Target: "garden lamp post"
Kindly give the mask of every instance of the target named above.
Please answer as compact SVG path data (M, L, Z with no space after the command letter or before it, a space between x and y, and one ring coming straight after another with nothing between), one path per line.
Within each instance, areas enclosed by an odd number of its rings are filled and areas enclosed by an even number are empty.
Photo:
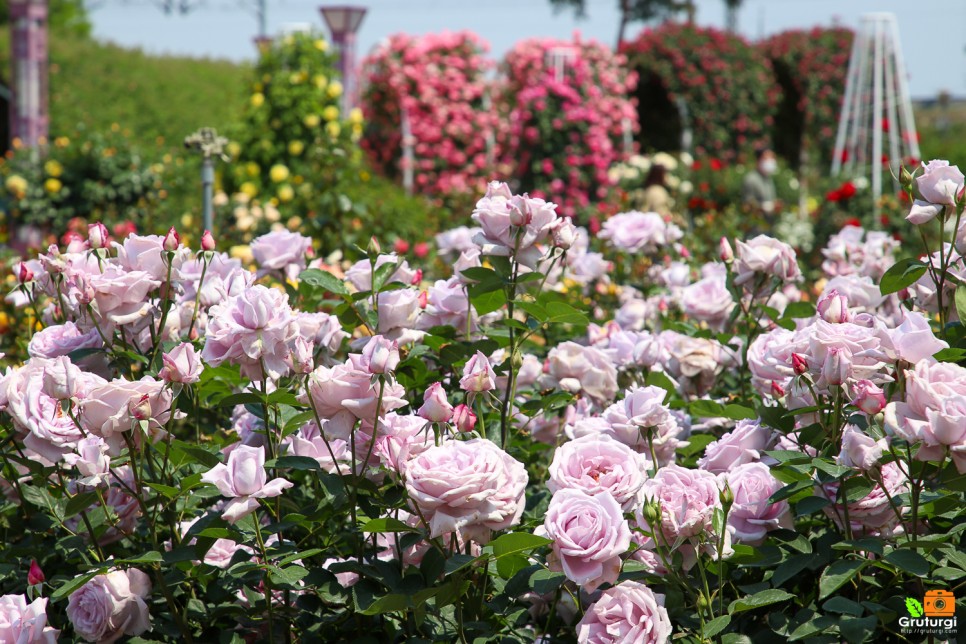
M200 152L203 158L202 165L203 213L204 230L213 231L213 218L212 195L214 180L214 157L219 157L224 161L230 160L224 151L229 141L224 136L219 136L213 128L204 127L185 138L184 143L186 148Z
M48 55L47 40L47 0L11 0L9 5L13 70L13 97L10 114L10 133L12 138L19 139L25 147L36 147L47 139L49 122L47 92Z
M332 41L339 47L339 68L342 76L343 88L342 106L344 116L354 105L356 88L355 47L355 37L367 11L366 7L345 5L321 6L320 11L332 35Z

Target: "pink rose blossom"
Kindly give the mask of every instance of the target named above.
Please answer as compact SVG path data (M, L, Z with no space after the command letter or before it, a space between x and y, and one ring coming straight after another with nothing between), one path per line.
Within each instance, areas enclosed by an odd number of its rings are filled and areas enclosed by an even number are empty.
M734 538L740 542L752 545L759 545L763 542L767 532L780 528L793 529L793 523L790 515L788 503L784 501L773 503L769 502L770 497L785 485L772 475L769 467L759 462L741 464L722 475L732 493L734 501L728 514L728 525L734 529Z
M259 505L258 499L278 497L284 490L293 486L292 482L279 478L268 481L265 466L265 448L242 445L233 450L228 457L227 463L220 463L207 472L202 477L202 481L215 485L222 495L231 499L225 506L222 512L223 518L230 523L235 523L255 511Z
M869 380L860 380L855 385L852 403L863 412L871 416L877 414L883 410L887 403L884 391Z
M151 584L146 574L136 569L116 570L95 576L70 595L66 612L76 634L87 641L108 644L126 635L138 635L150 629L150 617L146 603L151 591Z
M460 404L455 407L453 413L452 422L459 432L470 432L475 429L477 421L477 417L470 407L464 404Z
M762 457L762 452L770 448L775 438L773 431L754 420L740 420L732 431L725 434L718 440L711 443L705 448L705 455L697 462L698 468L718 474L729 471L742 465L759 461Z
M670 640L673 628L664 603L664 595L656 594L642 582L625 581L605 591L597 601L589 607L576 627L578 644L665 644Z
M76 467L83 478L80 482L86 485L95 486L107 480L110 469L110 459L108 455L109 447L100 436L89 435L76 443L75 452L65 454L63 458L66 464Z
M606 220L599 235L601 239L608 241L610 245L618 251L630 253L651 253L656 252L681 238L684 234L676 225L666 222L662 216L653 212L646 212L632 211L615 215Z
M577 489L592 495L607 491L626 510L630 511L638 500L638 493L644 483L650 464L645 457L605 433L598 436L589 435L567 442L557 448L548 470L549 478L547 485L551 493L564 489Z
M63 324L49 326L33 335L26 349L31 357L54 358L67 355L77 350L97 348L102 347L103 341L95 328L83 333L72 321L68 321Z
M495 374L491 366L488 358L481 352L477 351L466 363L463 370L463 376L460 381L460 386L464 391L476 393L491 390L495 388Z
M417 412L420 417L433 422L448 422L453 416L453 406L448 402L445 391L442 387L441 383L437 382L430 385L424 393L423 398L424 402Z
M25 596L11 594L0 597L0 641L12 644L56 644L60 635L60 631L47 625L46 605L49 599L42 597L38 597L28 604Z
M888 447L888 441L884 438L877 440L863 432L857 426L849 424L844 428L841 440L841 451L837 458L839 464L848 467L853 467L865 471L872 469L876 466L883 453Z
M147 421L147 432L153 437L162 431L171 413L172 392L164 386L164 382L155 380L149 376L145 376L139 381L117 379L92 387L87 397L79 403L78 418L82 427L90 434L103 437L110 446L112 454L117 455L125 442L121 434L133 430L139 420ZM138 441L141 432L135 432L131 440Z
M652 528L662 533L667 544L673 544L679 538L686 539L699 537L704 534L711 534L714 510L720 507L720 490L718 480L714 474L704 470L690 470L671 463L661 468L656 475L645 482L641 494L646 500L659 502L661 511L660 523ZM637 517L640 526L649 526L639 507Z
M195 351L194 346L190 343L181 343L162 355L163 365L160 375L163 380L170 383L175 382L187 384L199 382L203 366L199 356Z
M760 235L746 242L737 240L737 251L734 269L736 274L735 285L752 289L759 277L776 278L784 283L800 280L802 276L797 261L795 251L786 243L765 235Z
M931 204L954 206L957 194L963 189L965 179L963 174L957 166L950 166L947 162L934 160L927 164L923 163L924 173L916 178L917 187L925 200Z
M306 255L311 252L312 244L311 239L298 233L283 230L269 233L254 239L251 243L251 253L259 267L259 274L276 273L291 279L295 279L306 266Z
M606 354L594 347L585 347L573 342L565 342L553 348L548 355L547 375L564 390L576 394L583 394L600 402L612 401L618 390L616 367Z

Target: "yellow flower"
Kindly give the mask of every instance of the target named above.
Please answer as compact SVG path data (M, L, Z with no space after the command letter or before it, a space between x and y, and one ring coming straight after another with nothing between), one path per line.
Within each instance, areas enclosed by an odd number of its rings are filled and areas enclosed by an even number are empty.
M193 217L191 213L184 213L181 218L181 224L183 228L191 228L193 225Z
M363 113L361 109L357 107L355 107L350 110L349 115L349 121L354 124L359 124L363 123Z
M55 178L50 178L45 181L44 186L48 193L56 193L60 191L62 187L61 181Z
M292 216L287 222L287 226L290 230L294 231L298 231L301 226L303 221L301 217L297 216Z
M22 177L18 175L10 175L5 182L5 188L11 193L19 199L23 197L26 192L28 185L27 181Z
M254 183L250 182L243 182L239 187L239 191L244 194L251 198L255 197L258 193L258 190Z
M121 128L119 124L115 122L116 123L112 123L110 127L111 131L115 133L119 132Z
M241 150L241 146L236 142L230 142L227 147L228 155L234 158L240 154Z
M260 107L264 104L265 98L264 94L258 92L251 95L251 105L256 108Z
M0 311L0 333L7 333L10 328L10 318L6 312Z
M363 128L361 124L352 124L351 127L352 134L354 138L360 138L363 132Z
M295 85L299 85L302 81L302 75L297 72L290 74L289 79L290 84Z
M370 180L371 176L369 172L365 170L361 170L363 171L360 171L359 176L361 180L366 182Z
M327 90L328 94L331 98L337 98L341 95L343 91L343 87L341 82L337 81L332 81L328 86Z
M323 109L322 114L323 119L327 121L334 121L339 118L339 108L335 106L329 106Z
M303 118L303 123L306 127L313 128L318 126L321 120L319 116L315 114L310 114Z
M58 177L62 174L63 168L61 164L57 161L52 159L47 161L44 165L45 172L52 177Z
M275 164L270 170L270 177L273 182L277 183L281 183L288 179L290 173L288 168L284 165L280 164Z
M260 166L255 162L251 161L245 164L245 170L249 177L255 177L259 175L260 171Z
M278 192L278 197L281 202L286 203L290 201L294 198L295 194L293 188L289 185L286 184L279 187Z
M341 131L341 125L337 122L333 121L326 124L326 131L330 137L334 138L338 137Z
M316 39L313 44L315 48L319 51L323 52L327 51L329 46L327 42L323 39Z
M288 148L289 154L295 156L299 156L304 150L304 145L301 141L293 140L288 144Z
M61 148L67 147L70 143L70 138L62 136L55 138L54 143L56 147Z
M328 84L328 80L326 76L321 74L313 76L313 81L316 86L319 90L324 90Z
M244 263L248 263L254 260L250 245L238 245L230 248L229 251L229 255L233 258L241 260Z

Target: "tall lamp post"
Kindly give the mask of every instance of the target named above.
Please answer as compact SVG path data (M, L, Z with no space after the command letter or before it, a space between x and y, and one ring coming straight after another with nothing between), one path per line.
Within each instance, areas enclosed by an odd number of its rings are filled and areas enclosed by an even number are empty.
M320 11L331 33L333 42L339 47L339 66L342 77L343 89L342 106L344 115L354 106L356 90L355 37L367 11L366 7L345 5L321 6Z
M10 114L10 133L12 138L17 138L27 147L35 147L47 138L49 125L48 104L47 0L11 0L9 5L10 21L12 26L11 41L14 80Z

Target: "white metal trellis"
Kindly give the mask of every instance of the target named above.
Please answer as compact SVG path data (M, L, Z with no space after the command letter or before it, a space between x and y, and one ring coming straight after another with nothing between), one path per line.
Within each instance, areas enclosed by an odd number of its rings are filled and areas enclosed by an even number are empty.
M864 15L853 43L847 75L846 88L839 123L831 171L833 176L844 175L853 179L863 177L869 180L877 223L880 198L882 194L883 172L890 172L894 182L904 158L919 159L920 153L899 36L898 21L893 13L874 13ZM884 150L883 133L888 136L888 150Z

